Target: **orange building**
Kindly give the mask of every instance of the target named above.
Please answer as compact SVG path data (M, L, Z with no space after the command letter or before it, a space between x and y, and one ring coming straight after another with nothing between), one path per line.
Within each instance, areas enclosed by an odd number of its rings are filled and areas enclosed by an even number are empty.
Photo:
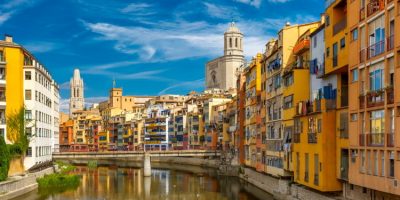
M72 120L68 120L60 124L59 136L60 152L67 151L71 150L71 145L72 145L74 141L73 134L74 121Z
M349 165L349 189L345 195L351 198L368 198L373 196L377 199L399 199L393 195L400 195L400 189L398 181L400 177L399 149L400 143L398 139L399 131L397 126L400 122L399 113L400 96L398 92L400 83L400 74L398 66L400 65L400 38L394 33L400 33L399 18L400 1L388 0L356 0L348 5L348 13L353 17L347 17L347 23L350 28L349 61L349 133L350 158ZM361 194L353 192L363 187Z

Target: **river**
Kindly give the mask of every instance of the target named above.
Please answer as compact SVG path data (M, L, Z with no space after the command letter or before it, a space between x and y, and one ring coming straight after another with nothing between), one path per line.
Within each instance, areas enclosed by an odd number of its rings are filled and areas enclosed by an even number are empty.
M78 166L72 173L81 175L81 181L78 188L65 191L61 193L53 193L50 191L40 192L36 190L19 197L13 200L112 200L144 199L155 200L163 199L176 200L190 200L194 199L205 200L258 200L273 200L271 195L235 177L222 177L216 175L215 170L195 167L192 170L190 166L186 167L163 169L152 169L152 177L142 177L143 170L139 168L120 167L112 166L90 169L84 166Z

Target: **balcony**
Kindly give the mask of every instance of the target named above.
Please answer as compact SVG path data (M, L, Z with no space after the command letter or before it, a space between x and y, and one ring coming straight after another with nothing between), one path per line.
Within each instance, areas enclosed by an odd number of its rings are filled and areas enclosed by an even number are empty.
M300 54L309 49L310 47L310 41L309 39L305 39L300 41L294 46L293 51L293 53L296 54Z
M335 110L336 108L336 99L326 99L325 103L326 109L327 110Z
M345 17L342 19L337 23L333 26L333 36L337 34L343 30L347 27L347 18Z
M371 16L372 15L378 11L381 10L383 10L385 6L385 1L383 0L371 0L371 1L367 6L367 17Z
M385 142L385 134L383 133L370 133L365 135L367 135L367 146L372 147L383 147Z
M387 147L394 147L394 133L388 133L387 136Z
M373 91L368 93L367 96L367 105L368 109L370 107L383 106L384 104L385 98L385 94L384 90L376 90L378 91Z
M308 133L308 143L311 144L316 144L317 142L317 134L315 133Z
M380 40L382 41L379 41L371 45L367 48L367 59L369 59L375 57L384 53L385 51L385 40Z
M365 140L366 136L364 135L367 135L362 133L360 134L359 135L359 146L365 146Z

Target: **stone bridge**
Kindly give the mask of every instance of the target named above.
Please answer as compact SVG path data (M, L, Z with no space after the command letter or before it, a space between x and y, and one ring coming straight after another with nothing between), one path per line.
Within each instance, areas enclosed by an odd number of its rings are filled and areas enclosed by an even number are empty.
M131 159L135 160L135 158L143 158L145 151L131 151L133 152L125 151L114 151L112 152L71 152L53 153L53 160L74 159ZM172 150L170 151L147 151L150 155L153 160L153 158L157 159L157 157L181 157L204 158L217 158L221 155L220 151L210 150Z

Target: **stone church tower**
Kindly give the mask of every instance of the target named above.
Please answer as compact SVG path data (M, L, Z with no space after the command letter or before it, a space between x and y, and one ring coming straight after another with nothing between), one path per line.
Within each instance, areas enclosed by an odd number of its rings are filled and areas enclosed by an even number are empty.
M83 79L81 79L79 69L75 69L74 72L74 74L70 81L70 108L70 117L71 117L73 112L79 110L83 110L84 108L84 86Z
M234 22L232 22L224 34L224 56L215 59L210 61L206 65L206 89L218 89L227 90L231 88L236 88L236 72L238 68L244 65L243 40L243 35L238 28Z

